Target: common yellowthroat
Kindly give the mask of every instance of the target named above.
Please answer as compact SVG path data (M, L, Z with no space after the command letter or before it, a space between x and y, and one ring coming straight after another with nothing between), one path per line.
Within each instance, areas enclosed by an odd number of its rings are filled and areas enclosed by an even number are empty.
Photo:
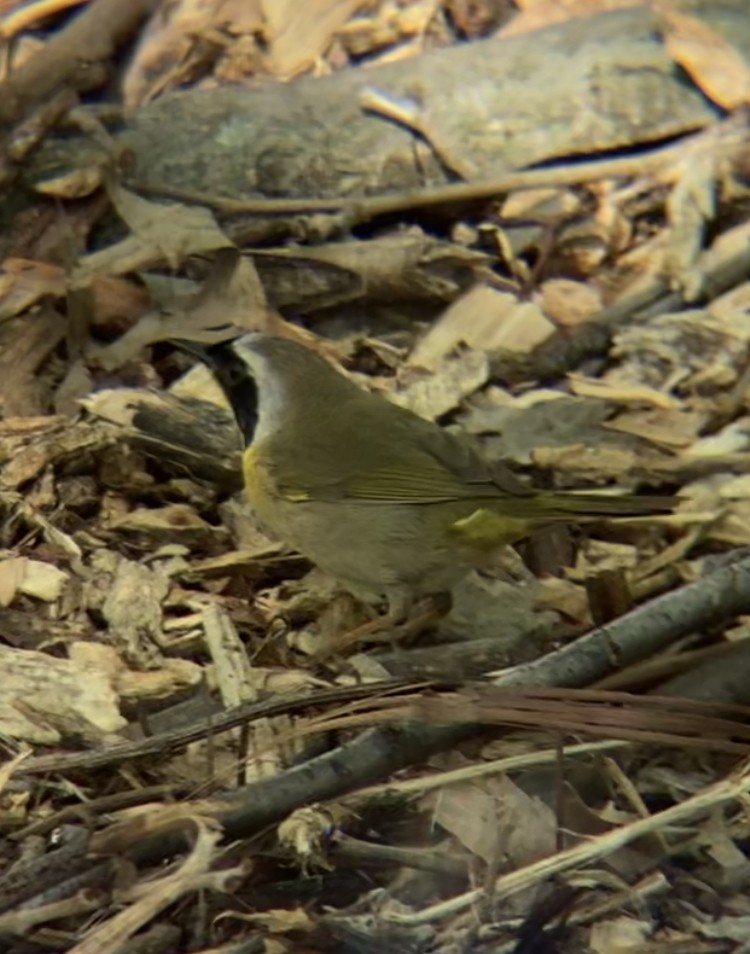
M391 619L404 617L414 597L449 591L471 568L482 565L501 546L518 541L540 526L559 521L576 522L610 516L630 516L672 509L668 498L548 492L526 485L503 464L489 462L467 442L416 415L356 386L314 351L292 341L263 333L252 333L209 349L205 355L233 408L246 445L242 464L248 498L261 525L363 598L387 597Z

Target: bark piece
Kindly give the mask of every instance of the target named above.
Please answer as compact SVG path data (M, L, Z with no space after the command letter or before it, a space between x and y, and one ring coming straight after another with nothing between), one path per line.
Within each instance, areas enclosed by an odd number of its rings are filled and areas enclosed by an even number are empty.
M563 157L632 146L679 135L711 123L719 113L673 62L660 38L656 14L644 7L573 20L512 39L479 41L376 68L346 70L329 77L308 79L255 91L234 87L171 93L140 111L122 140L137 156L136 178L142 182L235 198L356 196L442 184L450 178L447 168L459 168L472 179L495 177L508 170ZM750 56L750 20L744 0L681 0L678 9L700 17L744 54ZM411 130L363 109L360 97L373 95L406 107L414 118Z

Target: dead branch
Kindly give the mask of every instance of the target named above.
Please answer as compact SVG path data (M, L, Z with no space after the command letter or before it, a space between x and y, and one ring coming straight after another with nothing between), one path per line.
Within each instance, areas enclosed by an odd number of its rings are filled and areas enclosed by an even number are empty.
M64 83L71 82L80 88L86 88L91 84L84 78L95 63L107 61L118 47L132 35L142 20L158 6L157 0L136 0L126 3L115 0L96 0L71 21L70 25L53 36L43 50L11 75L0 87L0 121L7 123L16 120L29 106L46 98Z

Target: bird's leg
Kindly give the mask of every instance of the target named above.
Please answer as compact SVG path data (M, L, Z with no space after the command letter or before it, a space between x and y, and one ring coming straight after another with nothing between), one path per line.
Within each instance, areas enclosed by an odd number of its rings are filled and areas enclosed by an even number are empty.
M449 613L452 606L452 600L450 592L441 592L425 597L411 607L412 611L406 617L396 621L388 633L384 634L381 641L389 638L392 647L395 651L399 644L407 643L438 623L440 619Z
M319 660L323 660L335 655L342 653L359 644L365 642L394 641L394 628L404 619L399 615L395 615L390 608L385 614L380 614L348 631L333 637L325 642L316 655Z
M395 650L401 642L414 638L435 623L450 610L451 601L448 593L436 594L421 601L415 605L411 595L399 590L388 594L388 611L361 625L330 640L318 655L324 658L343 651L364 642L389 642Z

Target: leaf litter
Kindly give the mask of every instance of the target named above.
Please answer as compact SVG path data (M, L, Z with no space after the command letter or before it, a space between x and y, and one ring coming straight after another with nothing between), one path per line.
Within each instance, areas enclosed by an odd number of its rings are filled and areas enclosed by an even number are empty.
M129 185L128 161L99 130L97 159L63 171L24 212L7 203L8 236L0 265L0 651L4 676L0 704L0 945L11 951L207 950L244 942L270 952L366 943L377 950L510 950L532 937L552 951L638 952L713 942L722 952L746 941L747 667L750 425L748 285L744 271L747 131L728 117L703 133L686 130L665 162L626 166L604 155L601 175L576 179L575 161L544 171L469 208L445 192L440 215L419 216L407 195L373 226L291 207L265 220L172 196L169 202ZM485 452L550 488L615 487L679 494L674 514L537 536L458 587L448 614L394 647L365 639L331 655L331 638L367 625L373 613L261 531L239 491L239 438L228 407L206 371L171 343L174 338L210 342L250 329L270 330L317 348L362 386L480 442ZM158 3L130 25L131 58L116 63L126 116L179 85L294 84L302 74L334 78L357 66L412 61L478 35L510 36L634 4L403 2L209 5L185 1L164 16ZM729 113L747 101L747 62L731 40L682 3L653 3L667 53L705 97ZM452 172L472 175L473 157L429 116L428 91L416 79L407 103L368 93L382 119L404 121ZM71 13L55 41L64 54L54 68L66 82L87 22ZM32 105L44 84L17 59L10 68L17 101ZM591 632L612 652L583 679L564 667L583 665ZM39 5L40 58L53 41L49 11ZM18 8L3 13L6 36L28 29ZM38 141L52 137L57 118L38 115ZM0 176L12 183L20 132ZM534 665L551 667L549 690L534 675ZM561 368L551 375L540 360L553 352ZM75 110L71 127L99 128ZM105 0L91 0L88 13L104 16Z

